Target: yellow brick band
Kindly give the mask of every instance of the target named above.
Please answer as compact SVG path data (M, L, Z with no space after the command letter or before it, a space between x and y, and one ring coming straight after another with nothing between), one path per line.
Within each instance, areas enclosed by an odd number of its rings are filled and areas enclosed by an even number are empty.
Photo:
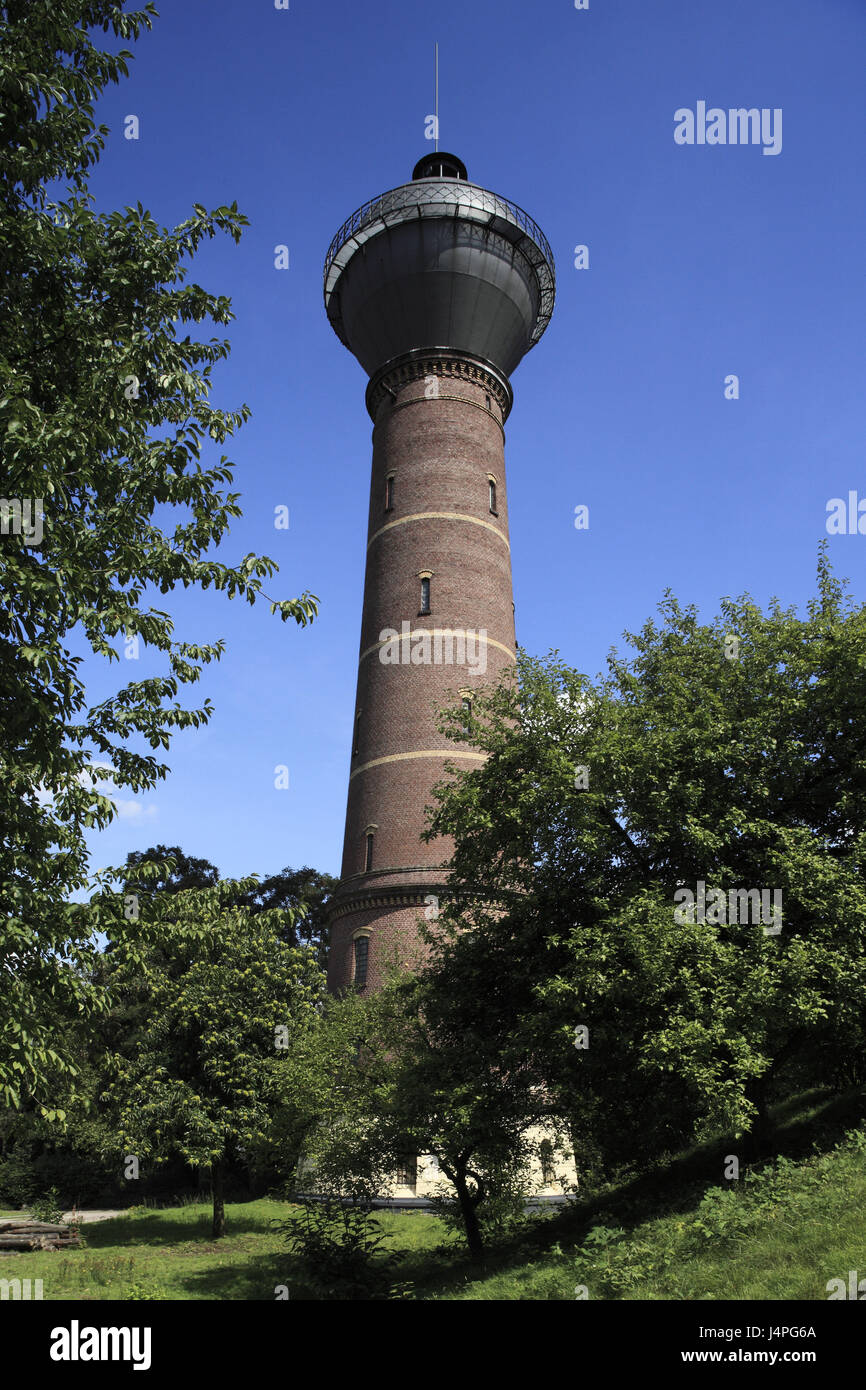
M466 521L483 527L493 532L505 545L510 553L510 543L501 530L494 525L480 518L466 514L447 512L432 511L422 513L412 514L397 519L386 524L373 533L368 543L368 549L379 536L393 528L414 521L425 519L442 519Z
M385 756L370 761L356 768L350 775L350 780L360 773L373 767L398 761L429 757L450 758L457 758L485 760L487 755L466 751L454 751L445 749L437 750L422 750Z

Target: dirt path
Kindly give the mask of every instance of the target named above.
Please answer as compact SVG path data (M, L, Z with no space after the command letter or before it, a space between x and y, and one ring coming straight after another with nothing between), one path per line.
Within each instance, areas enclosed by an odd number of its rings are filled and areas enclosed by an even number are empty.
M126 1214L123 1210L103 1209L68 1211L62 1214L62 1221L72 1224L87 1224L111 1219Z

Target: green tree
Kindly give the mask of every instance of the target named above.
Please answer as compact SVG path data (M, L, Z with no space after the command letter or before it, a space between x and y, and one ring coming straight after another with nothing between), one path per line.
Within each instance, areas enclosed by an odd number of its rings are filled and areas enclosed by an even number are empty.
M129 923L138 921L143 910L148 914L147 900L158 894L176 894L187 890L212 888L220 882L219 869L208 860L189 856L178 846L169 847L159 844L146 850L129 852L123 870L123 924L93 964L93 981L106 989L111 1002L91 1027L90 1044L96 1066L104 1070L106 1055L121 1052L128 1056L134 1055L149 1027L153 984L163 974L180 974L186 967L188 958L175 939L169 915L164 912L159 919L166 925L163 937L137 949L141 967L133 984L130 951L118 952L118 945L129 940ZM123 989L119 996L113 986L117 977L122 977Z
M211 1170L214 1238L225 1234L224 1180L227 1163L268 1149L274 1139L281 1092L279 1072L300 1040L314 1027L325 981L310 949L285 944L286 914L276 911L253 915L237 901L252 887L251 880L226 881L208 889L154 894L143 899L137 929L145 939L163 940L169 921L174 949L171 971L138 948L120 945L112 989L122 997L127 961L129 986L136 995L144 982L149 994L149 1021L134 1050L115 1054L113 1090L118 1097L118 1144L120 1151L160 1163L173 1154Z
M246 904L252 911L296 909L289 932L288 944L304 944L314 947L320 966L326 968L329 942L328 915L328 901L339 880L331 875L305 866L296 870L289 867L260 881L247 897ZM302 906L305 910L303 915L296 913Z
M290 946L312 946L323 970L326 963L326 904L336 880L309 867L294 871L286 869L261 881L251 876L246 882L252 885L237 897L236 906L247 908L252 916L265 912L281 914L276 920L284 942ZM189 889L205 889L220 882L219 869L206 859L187 855L179 846L155 845L144 851L133 851L127 856L123 886L124 902L138 913L142 898L157 893L176 893ZM120 1051L136 1045L141 1027L146 1027L150 1004L148 985L160 968L170 972L184 969L183 956L176 957L172 939L169 935L164 942L149 949L149 973L141 976L139 996L133 1001L128 992L123 1006L113 1006L108 1017L99 1024L99 1047L109 1038ZM115 964L111 941L96 965L101 979L109 981Z
M328 1001L319 1028L303 1040L283 1074L288 1113L303 1124L302 1146L306 1162L300 1182L332 1198L360 1202L390 1193L394 1173L409 1154L435 1157L442 1177L442 1200L459 1211L459 1220L473 1263L483 1262L485 1236L507 1207L522 1209L537 1141L530 1131L541 1124L554 1128L557 1118L532 1068L513 1058L506 1065L487 1026L489 1010L484 994L475 994L473 1017L467 1022L474 982L427 969L414 976L395 978L368 1000L352 994Z
M530 1058L503 1051L500 1036L487 1025L498 1009L489 1007L486 987L443 960L387 991L376 1002L377 1027L367 1035L368 1071L376 1086L379 1130L391 1154L431 1155L436 1160L444 1181L440 1186L440 1203L457 1204L460 1224L473 1264L483 1264L485 1241L504 1216L522 1214L538 1142L532 1131L552 1135L560 1120Z
M178 846L169 847L159 844L143 851L133 851L128 854L126 862L127 872L124 888L126 895L138 891L183 891L190 888L199 889L214 886L220 879L219 869L206 859L189 856ZM164 865L164 870L156 878L150 877L140 885L135 878L135 868L144 863L158 863Z
M152 788L168 771L154 751L168 748L174 731L207 722L213 706L185 707L177 698L223 650L223 643L177 642L169 614L150 602L148 593L168 594L178 585L216 588L254 604L275 563L252 553L230 566L210 556L240 511L227 455L208 460L205 450L221 446L249 416L249 407L224 411L210 403L212 369L229 355L227 340L191 337L188 325L231 321L230 300L186 281L187 265L204 240L224 232L237 241L246 222L235 204L209 211L198 204L177 228L160 228L143 206L97 213L86 182L110 131L94 120L94 103L105 88L128 74L129 52L97 48L89 31L100 28L122 40L137 39L156 13L151 3L132 13L118 0L7 0L0 8L0 441L4 477L0 524L0 959L0 1094L13 1106L29 1095L56 1119L51 1086L58 1069L74 1081L75 1061L63 1038L71 1019L92 1016L105 1002L92 971L101 922L87 906L69 900L89 882L85 830L106 825L115 814L111 791ZM165 674L127 683L118 693L90 707L73 647L78 642L109 661L118 660L120 643L139 643L165 655ZM271 600L271 610L304 626L316 614L316 599Z
M468 987L455 997L454 1028L475 1026L474 993L484 998L484 1020L506 1069L523 1059L561 1112L570 1115L583 1167L637 1162L721 1127L760 1136L770 1098L801 1084L836 1084L864 1077L866 1005L866 724L866 609L849 601L821 552L817 594L802 617L775 602L763 613L749 597L723 601L719 617L707 624L668 594L655 621L628 638L636 651L630 660L612 653L608 677L593 683L557 659L520 658L517 676L474 702L472 734L462 732L460 711L447 711L442 724L457 742L469 739L488 755L483 765L442 784L428 834L453 834L452 899L429 927L433 969L428 989L454 988L462 973ZM754 888L781 893L781 924L733 918L730 894ZM704 920L677 919L679 892L719 889Z

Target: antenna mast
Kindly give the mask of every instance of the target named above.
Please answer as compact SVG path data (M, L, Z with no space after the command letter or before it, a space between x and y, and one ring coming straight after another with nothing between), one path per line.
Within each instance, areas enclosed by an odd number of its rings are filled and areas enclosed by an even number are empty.
M438 152L439 116L438 98L439 76L438 47L438 42L434 44L435 54L435 71L434 94L435 128L435 151Z

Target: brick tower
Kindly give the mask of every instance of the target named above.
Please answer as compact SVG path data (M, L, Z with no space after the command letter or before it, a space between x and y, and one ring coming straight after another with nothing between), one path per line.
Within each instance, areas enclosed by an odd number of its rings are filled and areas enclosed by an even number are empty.
M420 840L433 785L443 777L445 761L472 766L483 756L448 741L436 728L436 710L457 697L469 714L473 691L516 660L504 455L504 425L513 399L508 377L551 320L554 296L554 262L548 243L534 222L517 205L470 182L461 160L436 152L418 162L411 181L366 203L344 224L331 243L325 264L324 301L333 329L370 376L365 402L374 425L365 586L341 881L331 902L330 990L378 985L389 962L417 960L417 922L427 903L446 889L447 843Z

